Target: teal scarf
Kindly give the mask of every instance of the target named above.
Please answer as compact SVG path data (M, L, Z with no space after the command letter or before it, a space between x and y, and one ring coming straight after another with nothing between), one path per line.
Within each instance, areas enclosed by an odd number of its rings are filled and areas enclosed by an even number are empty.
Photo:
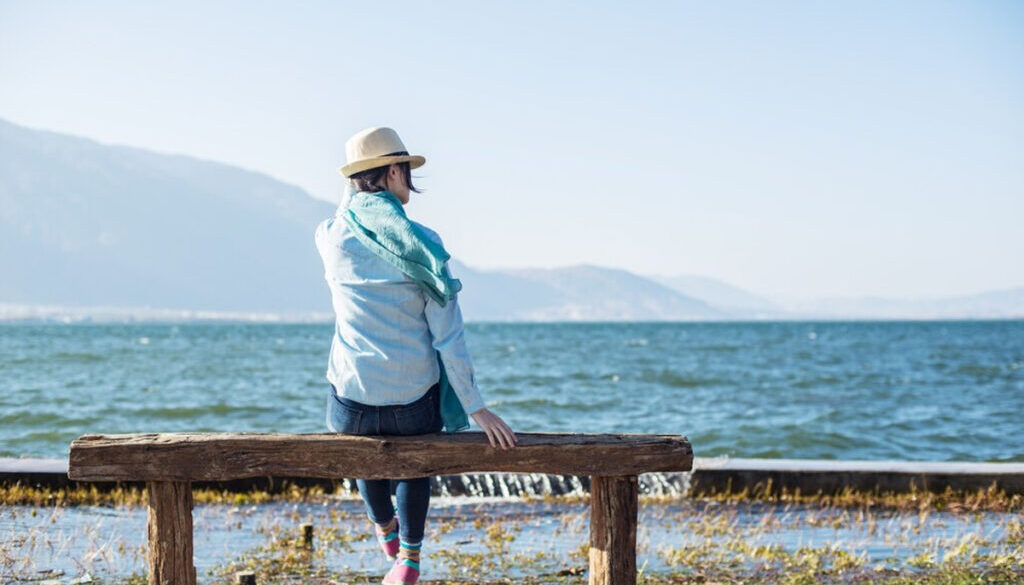
M407 218L401 200L387 190L374 193L357 191L349 187L342 203L341 215L358 239L371 251L403 272L418 284L428 296L443 307L450 300L454 300L462 287L460 280L451 277L446 266L450 254ZM449 433L469 428L468 417L449 382L439 352L435 350L440 372L440 410L444 429Z

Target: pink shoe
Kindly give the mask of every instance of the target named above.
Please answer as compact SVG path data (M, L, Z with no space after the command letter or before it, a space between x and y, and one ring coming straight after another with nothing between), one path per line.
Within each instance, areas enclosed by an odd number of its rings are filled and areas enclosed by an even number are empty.
M385 532L380 526L374 523L375 531L377 539L382 549L388 560L396 561L400 546L399 531L399 520L396 514L394 517L394 526L392 530Z
M389 571L382 580L382 585L415 585L419 577L419 563L408 558L402 558L397 560Z

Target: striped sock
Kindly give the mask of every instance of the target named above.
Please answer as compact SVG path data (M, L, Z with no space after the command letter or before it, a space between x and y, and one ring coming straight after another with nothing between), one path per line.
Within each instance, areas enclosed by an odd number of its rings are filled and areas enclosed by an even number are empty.
M419 571L420 551L422 546L422 542L410 543L400 539L400 546L398 556L400 562Z
M392 517L386 524L375 523L379 530L383 534L387 534L395 532L396 524L396 518Z
M389 560L395 560L399 551L398 517L394 516L385 524L374 523L376 537L381 549Z

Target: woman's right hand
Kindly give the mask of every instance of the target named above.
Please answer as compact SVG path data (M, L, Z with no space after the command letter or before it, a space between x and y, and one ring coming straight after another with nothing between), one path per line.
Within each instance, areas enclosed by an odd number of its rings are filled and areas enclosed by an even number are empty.
M516 447L517 440L513 431L500 417L484 407L470 414L474 420L486 434L492 447L496 447L500 445L503 450Z

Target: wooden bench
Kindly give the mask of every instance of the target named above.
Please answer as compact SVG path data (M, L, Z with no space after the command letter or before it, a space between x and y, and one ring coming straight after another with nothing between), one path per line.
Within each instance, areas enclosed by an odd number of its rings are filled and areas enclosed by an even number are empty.
M408 436L359 436L331 433L309 434L238 433L165 433L80 436L71 443L68 478L79 481L146 481L148 503L149 581L150 585L194 585L192 506L191 481L220 481L256 477L364 478L369 479L389 478L397 479L471 472L516 472L590 476L589 584L624 585L636 583L636 536L638 505L638 473L692 470L692 449L686 437L678 435L517 433L518 447L508 450L492 447L482 431Z

